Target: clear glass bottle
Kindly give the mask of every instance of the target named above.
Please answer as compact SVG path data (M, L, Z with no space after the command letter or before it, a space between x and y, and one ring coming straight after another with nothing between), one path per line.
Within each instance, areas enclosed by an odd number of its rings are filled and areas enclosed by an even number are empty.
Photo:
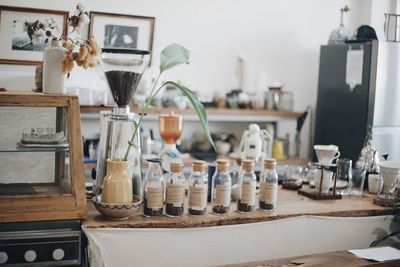
M242 160L242 167L243 171L239 177L238 183L237 194L237 212L251 212L255 210L256 194L256 176L254 172L254 161L250 160Z
M228 213L230 208L231 194L232 180L229 171L229 161L224 159L217 159L217 167L215 172L212 178L212 213L220 215Z
M160 164L161 160L159 159L148 159L149 166L145 177L143 193L144 198L143 199L144 206L143 211L143 215L148 217L151 216L158 216L162 215L163 211L164 203L164 179Z
M205 174L206 165L205 161L195 160L197 161L193 161L193 171L189 179L189 194L188 213L191 215L203 215L206 213L207 207L208 179L206 173Z
M184 209L185 185L185 178L182 172L182 167L183 167L181 163L170 163L170 173L166 177L166 215L173 217L182 216Z
M265 170L260 177L260 185L259 202L259 206L260 210L270 211L276 208L277 199L278 185L278 175L276 171L276 160L272 158L265 158L264 161L264 166Z

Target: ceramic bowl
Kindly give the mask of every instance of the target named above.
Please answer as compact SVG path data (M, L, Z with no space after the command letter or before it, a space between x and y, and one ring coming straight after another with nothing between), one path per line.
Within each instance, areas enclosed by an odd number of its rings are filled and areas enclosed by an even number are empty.
M108 219L113 220L124 220L134 215L134 213L138 210L140 206L142 201L141 200L138 196L133 196L132 202L127 204L119 204L105 203L101 202L102 196L103 195L97 195L92 198L92 201L96 209L104 216Z
M215 142L216 150L217 154L220 155L227 155L229 153L231 146L232 145L228 142L221 141L217 141Z

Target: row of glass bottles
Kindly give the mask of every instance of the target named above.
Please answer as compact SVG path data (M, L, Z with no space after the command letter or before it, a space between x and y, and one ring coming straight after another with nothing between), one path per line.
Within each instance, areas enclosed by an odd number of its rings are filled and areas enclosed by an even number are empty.
M143 212L144 216L159 216L163 214L164 202L164 187L165 189L165 215L173 217L178 216L182 216L184 212L185 194L185 178L182 172L182 164L178 163L171 163L170 167L170 171L165 177L165 181L160 165L160 160L156 159L149 159L150 166L145 178L144 191L144 207ZM229 160L219 159L217 162L216 170L212 178L212 185L211 189L212 201L212 213L220 215L228 213L230 209L231 197L232 181L229 170ZM203 161L193 161L193 171L189 179L188 214L197 216L206 214L207 208L208 181L206 171L206 163ZM245 213L254 211L256 204L256 176L254 172L254 162L250 160L243 160L239 177L237 195L237 211ZM275 167L276 163L275 159L264 159L264 171L261 176L260 181L259 206L260 210L272 210L276 207L278 184L278 177Z

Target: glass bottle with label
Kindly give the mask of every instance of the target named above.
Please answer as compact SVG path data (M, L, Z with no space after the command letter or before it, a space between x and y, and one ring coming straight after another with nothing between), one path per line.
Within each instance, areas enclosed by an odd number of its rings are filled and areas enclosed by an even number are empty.
M231 194L232 180L229 171L229 161L224 159L217 159L217 167L215 172L212 178L212 212L219 215L228 213L230 208Z
M205 171L206 165L205 161L195 160L197 161L193 161L193 171L189 179L189 196L188 213L191 215L203 215L206 213L207 207L208 179Z
M181 163L170 163L170 173L166 177L166 215L171 217L182 216L184 209L185 185L185 178L182 172L182 167L183 167Z
M277 199L278 185L278 175L275 168L276 166L276 160L272 158L264 159L264 171L260 177L260 185L259 202L259 206L260 210L270 211L276 208Z
M163 211L164 201L164 179L160 163L162 161L159 159L148 159L149 165L148 170L145 177L144 186L144 191L143 193L144 197L144 201L143 216L158 216L162 215Z
M242 160L242 171L238 181L237 198L237 212L251 212L255 210L256 192L256 176L254 172L254 161L250 160Z

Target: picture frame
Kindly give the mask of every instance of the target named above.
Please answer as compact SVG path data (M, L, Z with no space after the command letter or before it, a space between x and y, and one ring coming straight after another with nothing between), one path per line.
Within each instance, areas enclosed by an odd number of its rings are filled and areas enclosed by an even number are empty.
M44 30L40 29L33 32L32 29L37 29L35 22L47 23L49 18L54 19L52 22L55 27L51 31L54 36L59 37L68 31L68 26L67 24L69 12L67 11L19 7L5 6L0 6L0 39L3 43L0 47L0 64L39 65L42 61L44 48L50 44Z
M100 12L90 12L89 36L94 35L99 45L103 48L128 48L132 49L152 51L155 21L155 17L117 14Z

